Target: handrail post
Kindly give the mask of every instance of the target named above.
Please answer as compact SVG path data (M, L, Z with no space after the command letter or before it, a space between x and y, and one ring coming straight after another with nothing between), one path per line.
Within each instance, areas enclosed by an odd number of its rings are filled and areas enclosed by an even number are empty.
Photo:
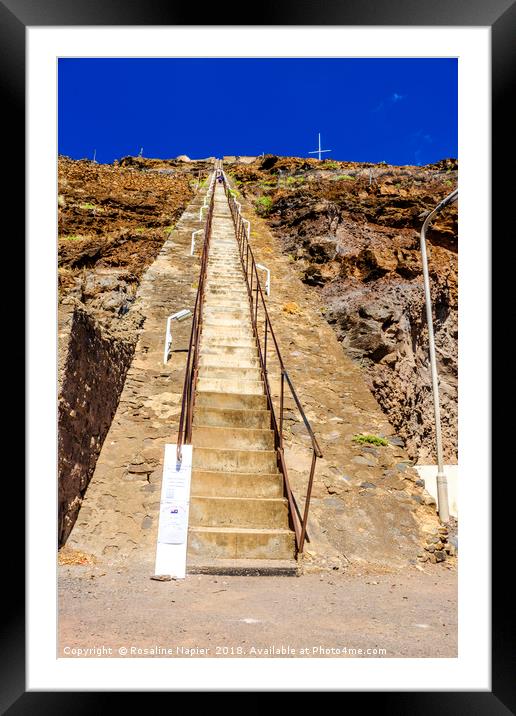
M306 534L306 530L313 483L314 474L315 470L316 459L315 449L312 452L312 458L310 474L305 501L305 505L302 523L301 533L299 543L298 550L299 554L303 552L304 543Z
M258 274L256 270L256 266L255 264L256 277L257 285L256 290L255 311L255 323L257 327L258 306L258 298L259 292L258 287L259 281ZM258 327L257 329L257 334L258 332Z
M266 317L265 316L264 323L265 327L264 334L264 369L265 375L267 372L266 368L267 364L267 332L268 322Z
M280 446L283 450L283 423L284 401L284 370L282 366L281 373L280 396L280 430L279 428Z

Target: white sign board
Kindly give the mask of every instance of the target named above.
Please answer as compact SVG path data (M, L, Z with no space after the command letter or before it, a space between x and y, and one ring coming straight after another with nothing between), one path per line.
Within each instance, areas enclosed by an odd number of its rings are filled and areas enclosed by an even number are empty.
M166 444L165 449L163 471L155 570L155 575L168 575L178 578L184 578L186 574L186 561L190 491L192 464L192 445L182 446L182 461L178 464L176 456L176 444Z

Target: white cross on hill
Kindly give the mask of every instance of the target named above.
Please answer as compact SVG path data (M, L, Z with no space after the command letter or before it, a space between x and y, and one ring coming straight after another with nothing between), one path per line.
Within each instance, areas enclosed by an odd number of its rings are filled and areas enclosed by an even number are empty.
M318 137L318 150L316 150L308 152L310 154L319 154L318 159L321 160L321 154L325 152L330 152L333 150L325 149L321 149L321 136L319 132Z

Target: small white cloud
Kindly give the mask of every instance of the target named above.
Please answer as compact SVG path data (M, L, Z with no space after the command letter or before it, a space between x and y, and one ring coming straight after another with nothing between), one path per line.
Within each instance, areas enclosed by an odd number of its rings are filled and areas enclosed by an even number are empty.
M393 93L391 98L393 102L397 102L400 101L406 97L405 95L402 95L395 92L396 93Z

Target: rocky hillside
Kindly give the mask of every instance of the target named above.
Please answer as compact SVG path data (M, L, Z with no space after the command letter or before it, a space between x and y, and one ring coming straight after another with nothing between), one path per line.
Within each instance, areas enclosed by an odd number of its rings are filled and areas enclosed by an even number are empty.
M193 194L196 182L207 177L208 168L205 163L186 163L175 160L167 161L127 157L111 165L102 165L84 160L76 161L61 156L59 163L58 228L58 267L60 301L72 298L78 299L96 312L97 317L112 325L112 317L125 315L131 305L142 273L153 261L174 224Z
M303 280L322 295L326 320L333 326L344 349L361 367L367 377L371 389L394 428L403 438L410 457L422 463L435 462L432 398L428 362L427 335L419 244L419 232L426 213L457 186L457 161L452 159L421 167L377 165L266 156L246 165L233 165L229 173L239 193L250 199L280 240L283 248ZM427 235L440 381L445 460L457 462L457 309L458 305L457 208L452 205L431 227Z
M59 542L64 543L74 523L104 440L117 407L143 319L139 312L132 308L138 286L146 268L153 262L174 225L193 195L198 182L206 178L211 167L210 162L185 162L178 160L155 160L127 157L111 166L59 157L58 169L59 407Z

